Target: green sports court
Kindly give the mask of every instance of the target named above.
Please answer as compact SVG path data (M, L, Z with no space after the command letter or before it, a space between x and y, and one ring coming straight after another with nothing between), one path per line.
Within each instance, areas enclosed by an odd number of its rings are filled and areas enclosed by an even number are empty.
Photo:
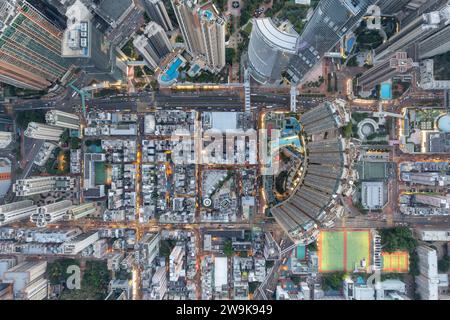
M366 262L366 269L371 263L371 234L370 230L355 230L343 229L341 230L322 230L319 235L318 244L319 272L351 272L355 270L355 268L361 269L361 263L364 259Z

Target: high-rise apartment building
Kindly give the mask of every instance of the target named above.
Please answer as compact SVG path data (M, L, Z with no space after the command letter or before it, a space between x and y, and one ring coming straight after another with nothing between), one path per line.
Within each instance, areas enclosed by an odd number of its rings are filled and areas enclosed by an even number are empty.
M173 26L166 9L164 4L162 0L144 0L144 4L146 12L152 21L154 21L160 25L165 31L169 31L173 30Z
M72 205L72 202L69 200L63 200L58 202L57 202L40 207L37 208L35 213L31 215L30 220L34 223L36 223L37 227L43 227L47 226L47 224L56 222L57 221L63 219Z
M438 275L437 260L437 254L436 250L424 245L420 245L416 250L419 260L419 267L420 275L415 277L416 289L420 296L421 300L438 300L438 286L439 280Z
M150 22L146 27L143 35L137 36L133 42L133 45L142 56L151 69L157 69L160 63L173 49L173 47L162 27L155 22Z
M185 277L186 272L185 271L185 248L181 245L176 245L170 254L169 259L169 280L175 282L176 280L177 282L180 277Z
M261 83L273 83L279 80L283 71L285 70L292 56L296 54L299 37L298 34L294 34L278 29L270 18L263 18L261 19L254 19L248 50L248 62L249 72L253 79Z
M48 261L36 260L38 261L25 261L6 271L3 275L3 283L11 283L13 287L14 298L24 300L42 300L48 297L48 281L44 278Z
M373 89L377 85L392 78L397 77L401 77L403 78L408 76L410 71L414 65L412 59L408 57L407 52L397 52L388 59L384 61L378 62L371 68L363 73L358 79L358 85L361 86L364 91L368 91Z
M29 200L20 201L6 204L0 206L0 227L16 221L28 218L30 216L35 212L36 212L37 206L33 204L33 201Z
M164 267L158 267L155 272L152 278L150 295L150 299L155 300L162 300L164 297L167 291L167 283L166 268Z
M35 139L44 140L59 141L60 137L64 130L63 128L44 124L34 122L30 122L27 128L24 133L25 136L31 138Z
M34 205L32 200L25 200L11 203L0 206L0 226L3 226L13 222L27 218L36 211L37 207L38 206Z
M225 65L225 22L216 9L210 2L202 5L198 5L189 0L172 0L172 4L182 35L187 47L188 51L194 55L202 56L205 60L208 68L213 72L219 72Z
M439 45L436 46L435 40L440 37L433 37L434 34L439 33L450 21L450 4L446 4L437 10L428 12L418 16L401 28L401 30L386 41L375 50L375 58L378 62L389 58L394 52L406 50L408 47L419 44L419 56L422 60L424 58L434 51L439 52ZM434 44L430 49L425 46L427 39L431 39L428 44ZM445 46L445 42L441 45Z
M46 114L45 118L48 125L72 129L79 129L80 125L80 119L78 115L61 111L57 110L51 110L46 113Z
M25 179L18 179L13 186L13 190L16 194L16 196L29 196L37 194L49 192L55 189L56 182L53 176L46 177L32 177Z
M62 42L62 30L49 20L37 9L28 2L24 0L0 0L0 82L7 83L19 87L37 90L43 90L52 85L56 81L64 76L68 69L69 65L67 61L61 56Z
M292 57L289 67L287 71L294 82L298 82L323 58L324 54L332 50L344 35L357 26L361 19L367 11L370 5L376 4L377 0L321 0L317 6L311 18L305 27L301 35L297 50L297 54Z
M160 238L159 233L146 233L141 240L142 245L144 250L143 250L145 262L147 265L151 265L155 259L158 255L160 244Z
M72 206L68 211L68 218L73 220L77 220L87 216L96 212L96 208L94 203L91 202Z
M226 22L218 14L210 4L206 4L197 11L200 17L201 34L205 49L206 61L209 68L216 72L220 71L225 65L225 32Z
M419 44L419 59L425 59L434 57L434 56L442 54L450 51L450 26L446 26L441 30L429 37L423 40ZM450 15L450 10L448 12ZM450 23L450 18L448 20Z

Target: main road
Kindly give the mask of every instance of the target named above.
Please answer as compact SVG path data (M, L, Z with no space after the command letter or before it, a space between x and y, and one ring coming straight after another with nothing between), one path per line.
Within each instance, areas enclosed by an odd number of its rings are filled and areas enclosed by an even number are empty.
M234 90L224 90L185 92L175 90L171 91L131 93L110 95L109 96L93 98L86 98L86 103L87 109L108 110L115 110L131 112L149 109L171 109L196 110L201 111L205 110L228 111L243 111L245 102L243 91L238 88ZM26 99L14 101L13 103L0 105L0 107L5 107L11 111L19 111L57 109L70 112L80 108L81 102L81 97L70 88L66 88L63 93L56 97L45 99ZM251 94L251 101L252 109L269 108L285 108L290 106L290 95L283 93L269 93L260 92ZM297 96L297 104L299 109L303 108L308 109L314 107L323 102L325 98ZM75 83L76 87L81 87L85 84L84 77L80 76Z

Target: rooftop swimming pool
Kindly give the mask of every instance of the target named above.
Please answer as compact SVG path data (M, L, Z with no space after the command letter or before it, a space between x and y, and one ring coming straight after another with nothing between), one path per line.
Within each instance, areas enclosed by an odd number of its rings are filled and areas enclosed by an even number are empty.
M392 85L389 83L382 83L380 89L380 98L383 100L391 100L392 98Z
M171 64L167 70L165 71L161 77L161 80L165 82L171 82L177 79L179 75L178 69L183 63L183 62L178 56Z
M204 10L203 13L209 21L210 20L213 18L213 14L212 12L208 10Z

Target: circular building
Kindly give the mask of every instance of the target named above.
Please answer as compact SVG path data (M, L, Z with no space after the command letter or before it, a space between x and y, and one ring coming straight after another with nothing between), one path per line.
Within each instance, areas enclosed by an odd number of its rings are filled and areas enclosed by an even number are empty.
M286 68L292 56L296 54L297 44L299 38L297 34L292 34L282 31L276 27L270 18L264 18L260 19L254 19L248 50L248 64L250 75L257 81L262 84L273 83L281 79L281 74Z
M446 133L450 133L450 114L447 114L439 118L438 123L438 128L441 132Z
M365 139L372 134L378 131L379 129L377 122L372 119L368 118L370 119L365 119L362 121L358 123L358 135L360 139Z

